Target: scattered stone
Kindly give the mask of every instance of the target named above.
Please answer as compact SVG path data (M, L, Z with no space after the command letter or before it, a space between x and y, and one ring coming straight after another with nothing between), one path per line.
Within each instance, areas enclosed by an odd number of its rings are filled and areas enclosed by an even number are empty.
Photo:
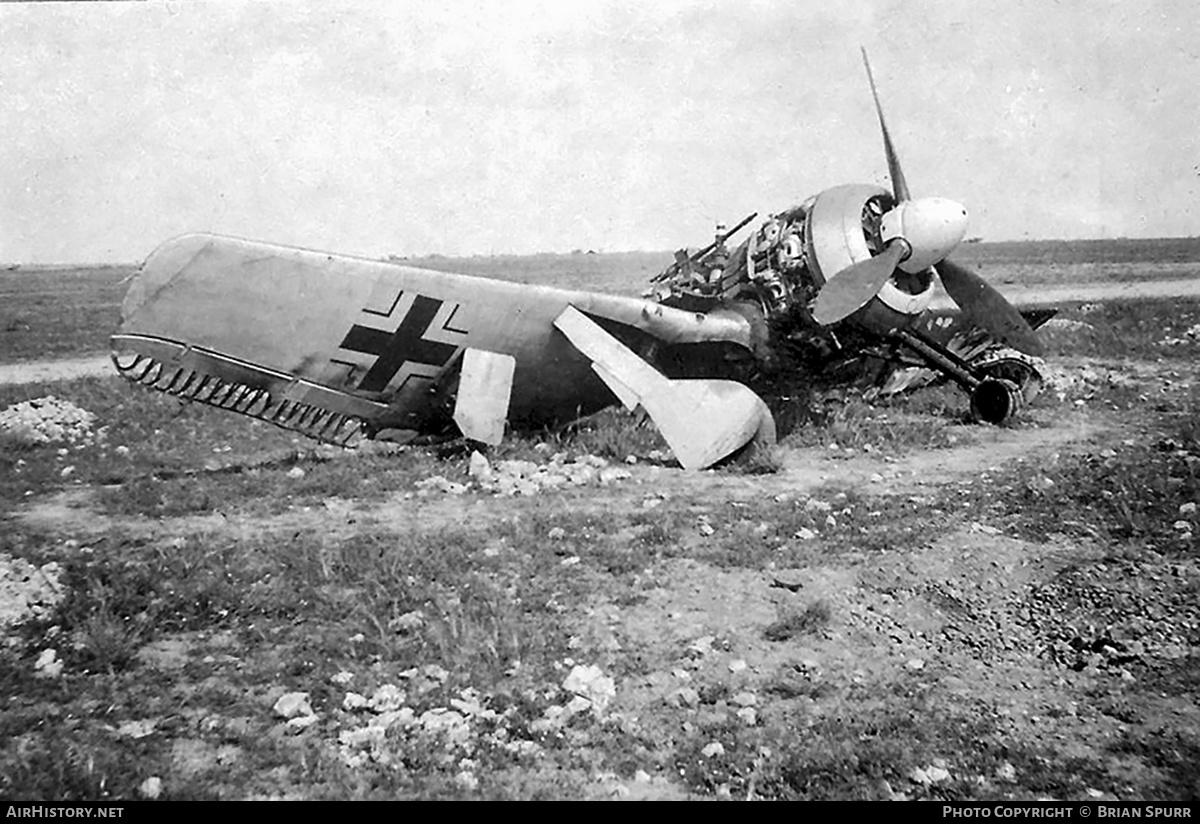
M757 713L754 707L743 707L737 711L736 716L743 722L749 726L754 726L757 722Z
M469 461L468 476L477 481L483 483L490 482L494 479L495 475L490 463L487 458L477 451L472 451Z
M689 645L688 650L702 656L709 654L712 650L712 645L716 639L711 635L706 635L698 638Z
M725 754L725 750L723 746L720 742L711 742L701 749L701 754L707 758L711 758Z
M27 620L48 618L65 594L59 582L62 572L60 565L54 561L37 568L25 560L0 553L0 632Z
M403 706L407 698L406 692L394 684L385 684L376 689L372 695L369 704L370 708L374 711L380 713L395 711Z
M455 779L456 783L462 788L469 791L473 791L479 788L479 779L470 771L464 770L456 774Z
M314 714L309 701L309 692L293 692L285 694L278 699L273 707L273 711L281 718L290 719Z
M921 784L926 786L949 780L951 776L948 770L943 767L935 765L931 765L924 768L915 768L910 772L908 777L915 783Z
M295 466L285 474L289 478L295 480L305 477L306 473L304 469L298 466Z
M737 659L730 662L728 666L729 671L736 674L745 671L748 666L745 660L741 659Z
M370 701L367 697L355 692L348 692L343 699L342 707L347 711L353 712L370 708Z
M911 659L905 664L906 668L912 671L921 671L925 666L925 661L918 658Z
M163 787L163 783L161 777L153 776L146 779L139 785L138 790L139 794L144 798L154 800L160 797Z
M1017 770L1010 762L1004 762L995 769L995 775L998 780L1009 782L1015 782L1017 778Z
M425 624L425 616L423 612L419 610L415 610L403 614L392 619L388 623L388 628L403 633L409 633L419 629Z
M547 534L547 537L551 540L562 540L566 536L565 530L561 527L552 527Z
M297 733L302 731L318 721L317 715L314 714L310 715L304 715L289 719L286 723L287 729L293 733Z
M102 439L103 429L93 432L94 415L70 402L51 395L15 404L0 412L0 431L22 442L32 444L67 443L74 445L86 445Z
M757 704L757 697L754 693L747 691L743 691L738 693L733 697L732 701L739 706L745 707L753 706Z
M1197 509L1197 504L1194 502L1189 502L1181 505L1179 509L1179 515L1190 515L1196 513Z
M589 700L596 715L602 714L616 694L615 682L612 678L605 676L599 667L594 665L589 666L575 665L562 684L563 689Z
M130 738L137 740L147 737L155 731L157 722L153 719L143 719L123 722L118 727L116 731L117 735Z
M57 652L52 647L42 651L35 662L34 669L36 677L53 679L61 675L63 668L63 661L57 658Z
M794 534L794 538L805 541L813 539L817 537L817 533L806 527L800 527Z

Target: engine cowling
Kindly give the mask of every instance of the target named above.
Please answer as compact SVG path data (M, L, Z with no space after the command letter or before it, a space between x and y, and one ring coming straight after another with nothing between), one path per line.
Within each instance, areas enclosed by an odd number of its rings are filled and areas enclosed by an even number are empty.
M844 269L879 252L887 240L881 231L884 215L895 214L895 202L890 193L878 186L851 184L824 190L814 200L806 223L805 234L809 269L817 285L823 286ZM854 321L881 335L906 327L929 306L934 294L934 273L926 266L915 272L906 272L904 266L897 270L873 299L851 316Z

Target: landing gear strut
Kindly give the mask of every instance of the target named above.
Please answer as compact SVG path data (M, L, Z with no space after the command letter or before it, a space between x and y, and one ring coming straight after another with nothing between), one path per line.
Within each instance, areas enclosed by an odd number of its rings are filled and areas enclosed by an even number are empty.
M972 418L978 422L1002 426L1018 413L1026 400L1031 400L1040 388L1040 377L1032 367L1022 362L1003 359L981 365L972 365L921 334L912 330L898 330L893 336L896 341L915 353L928 364L953 380L969 395Z

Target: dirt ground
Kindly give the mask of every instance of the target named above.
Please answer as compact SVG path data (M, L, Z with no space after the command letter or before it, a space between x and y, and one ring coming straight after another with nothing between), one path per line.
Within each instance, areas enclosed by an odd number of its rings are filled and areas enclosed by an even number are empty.
M618 681L612 710L636 719L647 734L669 743L751 708L751 724L822 724L886 702L899 684L937 705L986 707L1013 743L1103 765L1087 792L1093 798L1126 797L1159 767L1137 758L1113 759L1111 744L1135 732L1200 738L1200 711L1191 692L1159 691L1139 684L1157 665L1189 654L1163 641L1126 660L1104 648L1075 667L1047 659L1047 650L1078 611L1070 599L1039 599L1038 594L1062 586L1063 572L1094 562L1104 587L1147 599L1174 580L1200 581L1198 564L1157 556L1129 565L1101 563L1108 550L1097 542L1051 536L1036 543L1006 534L1003 524L963 520L921 549L841 554L802 567L753 569L705 563L683 554L646 571L654 583L638 603L607 599L603 592L563 615L585 647L609 651L610 662L636 656L639 674ZM700 522L711 512L765 500L811 502L827 487L858 489L869 496L926 503L948 490L965 489L1016 463L1051 465L1065 452L1102 451L1137 433L1136 416L1068 403L1040 417L1037 426L980 429L960 446L891 456L825 448L780 449L781 470L766 476L630 465L631 478L604 488L559 493L563 508L625 514L645 511L658 501L686 497ZM411 525L499 519L512 511L512 500L488 496L415 496L405 490L382 502L352 502L261 517L214 515L151 519L107 516L93 506L95 489L81 488L33 502L15 515L24 528L81 541L115 527L154 538L209 532L224 536L311 531L334 535L351 523L371 522L399 533ZM942 780L937 769L1003 793L1022 780L1019 768L1004 760L992 774L963 775L951 752L923 773L902 784L881 784L877 797L904 798ZM597 778L591 792L595 797L682 798L690 792L674 777ZM813 604L824 604L829 620L816 631L780 641L763 630ZM145 652L145 660L166 668L208 651L192 637L182 637ZM1185 638L1198 617L1194 606L1166 620ZM703 529L688 531L682 542L699 548L708 538ZM61 377L95 365L82 361L59 365ZM192 765L181 749L180 768L219 770L219 763Z

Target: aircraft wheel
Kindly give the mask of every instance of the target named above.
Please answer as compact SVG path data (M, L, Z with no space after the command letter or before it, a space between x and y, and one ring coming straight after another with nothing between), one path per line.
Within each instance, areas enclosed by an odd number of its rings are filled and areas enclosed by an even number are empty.
M1043 386L1043 378L1041 373L1034 364L1028 362L1027 356L1019 357L1003 357L980 366L980 371L989 378L1009 381L1017 386L1025 404L1031 403L1039 394Z
M1023 401L1023 395L1017 384L1009 380L998 378L986 378L971 393L970 401L971 415L978 422L1000 425L1007 423L1021 408Z

